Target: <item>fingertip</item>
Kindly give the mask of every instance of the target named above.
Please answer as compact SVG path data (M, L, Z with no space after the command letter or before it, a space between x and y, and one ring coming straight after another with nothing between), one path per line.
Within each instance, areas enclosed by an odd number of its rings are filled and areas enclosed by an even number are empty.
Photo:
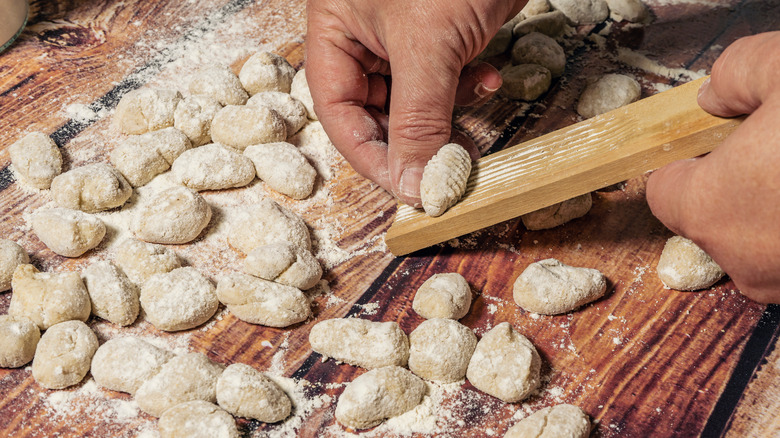
M420 195L420 185L424 168L420 167L409 167L404 169L400 178L398 188L395 192L396 197L403 202L416 208L418 208L422 205Z
M648 179L646 189L646 199L652 213L668 228L677 234L688 235L685 231L688 226L688 212L695 208L690 198L692 190L691 183L694 171L698 165L700 158L692 158L687 160L682 160L671 163L653 172Z

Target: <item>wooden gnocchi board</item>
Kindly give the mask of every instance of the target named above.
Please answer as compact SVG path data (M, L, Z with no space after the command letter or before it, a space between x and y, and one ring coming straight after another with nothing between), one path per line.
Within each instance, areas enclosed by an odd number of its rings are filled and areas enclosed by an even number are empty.
M215 207L215 217L205 236L191 245L173 247L186 261L215 279L222 272L240 269L241 255L226 245L223 226L235 208L268 195L302 215L312 230L318 252L326 267L325 284L312 292L314 319L284 330L242 323L223 309L207 325L182 333L161 333L142 320L123 330L93 319L89 322L101 340L124 335L140 336L173 349L198 351L221 363L243 362L294 381L298 405L292 419L278 426L239 419L240 428L250 436L342 436L348 434L332 420L338 394L363 370L319 358L306 340L311 326L322 319L349 316L399 323L408 334L423 320L410 309L414 291L433 273L457 271L466 276L476 295L472 309L462 321L479 335L500 322L509 321L536 345L543 359L544 388L524 403L506 404L481 393L467 383L432 390L434 413L416 423L409 421L369 432L375 436L499 436L520 418L540 408L565 401L582 407L594 420L595 436L755 436L780 434L777 343L780 307L755 304L742 296L728 279L708 290L694 293L665 290L654 269L669 232L651 215L644 199L645 177L629 180L621 189L594 193L594 208L587 216L550 231L527 231L517 219L402 257L393 257L381 242L397 208L391 197L356 174L327 148L315 147L308 152L322 162L317 196L296 203L267 191L259 181L245 189L204 195ZM0 236L21 242L39 268L51 271L82 270L91 260L110 258L112 245L123 236L123 218L112 215L107 243L82 258L68 259L52 254L29 230L27 219L32 211L51 202L48 194L19 187L10 173L7 147L30 130L48 132L63 149L66 169L105 159L119 137L110 124L110 110L124 92L142 86L165 86L187 91L180 79L203 61L241 61L255 48L278 51L299 68L303 64L304 0L220 0L213 2L68 1L32 2L29 25L15 45L0 55ZM491 153L578 121L572 109L588 77L609 72L624 72L640 79L644 97L707 72L723 48L740 36L780 28L780 2L648 0L655 20L648 27L614 24L578 29L578 43L571 42L567 73L542 100L528 105L497 97L481 108L456 110L455 126L470 133L485 152ZM90 379L67 391L48 391L35 384L28 368L0 371L0 436L154 436L155 419L137 411L128 395L98 389ZM607 296L575 313L552 317L531 315L515 307L510 285L528 263L549 257L603 271L610 281ZM11 293L0 294L0 313L6 313Z

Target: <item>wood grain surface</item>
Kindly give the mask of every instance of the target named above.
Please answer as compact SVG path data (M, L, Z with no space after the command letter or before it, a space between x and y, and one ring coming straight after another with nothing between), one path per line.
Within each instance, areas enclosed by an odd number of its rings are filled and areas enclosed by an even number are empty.
M582 407L594 420L594 437L692 436L779 436L780 355L777 348L780 307L755 304L741 295L727 278L701 293L665 290L654 270L669 231L651 215L644 198L645 177L631 179L619 188L594 193L594 206L589 215L553 230L528 231L515 219L400 258L389 253L382 240L397 207L390 195L359 176L338 157L325 157L316 196L298 203L266 190L259 181L245 189L203 194L215 209L215 218L203 237L192 244L172 246L185 261L215 279L223 272L240 269L241 254L226 245L223 227L234 209L268 195L301 215L312 230L315 247L325 267L324 283L310 292L315 317L284 330L242 323L223 309L205 326L181 333L161 333L142 319L126 329L93 318L89 322L102 342L115 336L137 335L174 349L203 352L219 363L243 362L298 383L300 402L291 420L273 426L240 418L239 427L248 436L350 436L332 417L343 386L364 371L313 354L307 340L311 325L328 318L352 316L379 321L397 321L407 334L423 321L410 307L415 291L432 273L461 272L473 287L474 305L462 321L479 335L506 320L536 345L543 359L543 389L523 403L507 404L480 392L466 382L443 389L431 433L383 426L367 433L372 436L500 436L520 418L540 408L565 401ZM187 91L181 79L200 64L215 60L238 66L254 49L275 50L297 67L304 65L305 0L227 0L207 2L32 1L30 23L20 38L0 59L0 236L20 242L40 269L51 271L81 270L93 260L111 258L111 247L124 236L117 213L100 216L114 221L105 243L81 258L67 259L51 253L26 224L30 213L50 203L50 194L19 187L9 167L8 146L29 131L46 131L63 149L66 169L105 159L120 137L111 123L111 111L124 92L143 86L163 86ZM780 1L719 0L715 1L651 0L652 24L641 26L614 23L579 29L569 42L567 72L540 101L528 104L497 97L480 108L456 109L453 125L469 134L487 154L578 122L573 107L589 76L621 71L640 80L644 97L707 73L721 51L738 37L780 28ZM28 368L0 369L0 437L155 436L155 419L138 411L129 395L98 389L91 378L66 391L48 391L35 383ZM609 280L607 296L575 312L558 316L536 316L520 310L511 299L511 284L529 263L550 257L601 270ZM0 313L6 313L11 293L0 294ZM80 117L88 109L95 117Z

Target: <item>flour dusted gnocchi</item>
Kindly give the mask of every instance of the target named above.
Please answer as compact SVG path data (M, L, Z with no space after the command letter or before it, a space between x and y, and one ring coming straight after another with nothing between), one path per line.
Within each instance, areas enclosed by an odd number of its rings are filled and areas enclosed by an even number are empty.
M620 21L625 20L631 22L643 22L648 16L648 10L641 0L605 0L610 10L610 17L615 21Z
M156 274L149 278L142 286L140 296L140 302L148 320L158 329L168 331L176 331L190 329L203 323L213 316L217 309L219 304L213 283L194 268L190 267L181 267L166 273Z
M309 299L299 289L241 273L235 273L221 277L217 286L217 295L219 299L235 316L244 321L271 327L285 327L306 320L311 314Z
M32 374L36 382L47 389L61 389L80 383L89 370L91 360L98 347L98 339L94 332L83 322L74 320L62 322L49 327L41 337L38 343L32 365Z
M137 187L145 185L156 176L166 171L177 157L192 146L190 141L184 133L177 129L169 127L167 128L138 135L129 136L118 144L110 153L109 159L112 164L127 180L132 186Z
M294 68L288 63L286 59L276 54L269 52L257 52L248 58L242 67L239 73L239 78L244 88L253 96L259 93L269 91L276 91L286 93L290 92L292 82L296 72Z
M39 272L33 265L25 264L18 267L14 273L12 283L13 292L7 314L17 317L26 317L32 320L41 330L45 330L53 325L64 321L73 320L86 321L90 315L91 307L89 296L85 287L78 273L73 272L53 273Z
M529 230L540 230L553 228L564 224L572 220L583 216L589 212L592 207L592 196L589 192L571 199L541 209L521 216L521 219L525 227Z
M624 75L616 74L609 74L601 77L587 85L580 96L576 111L583 117L588 118L593 117L624 106L638 100L641 94L641 88L638 82L632 78Z
M248 254L257 247L280 241L290 242L298 248L311 249L311 242L308 228L301 218L270 199L264 198L258 203L241 209L236 216L234 222L230 224L228 239L229 244L243 253Z
M302 103L289 94L276 91L265 91L257 94L248 100L247 106L264 106L277 112L283 119L285 123L287 138L298 132L307 122L307 114L306 109Z
M680 236L674 236L666 242L657 266L658 276L668 288L687 291L705 289L710 287L726 274L712 258L692 241Z
M522 64L514 66L506 66L500 70L503 80L503 84L500 92L511 98L528 101L532 101L537 99L549 89L551 82L551 75L549 70L545 67L534 64Z
M251 160L234 149L216 143L212 143L185 151L175 160L171 168L174 179L187 187L197 191L208 190L217 190L244 186L250 183L255 177L255 168Z
M303 290L310 289L318 283L322 275L322 269L318 261L309 250L297 247L289 242L281 241L255 248L247 257L244 262L244 272L264 279L273 281Z
M569 404L561 404L541 409L520 421L508 430L503 438L554 438L558 437L577 438L587 438L590 434L590 421L587 415L579 407Z
M212 140L243 151L247 147L251 145L284 141L287 136L286 126L283 118L275 111L264 106L244 106L228 105L221 109L213 118L211 128Z
M566 15L570 22L575 25L594 24L603 22L609 16L609 9L605 0L549 0L552 6Z
M210 221L212 213L211 208L202 196L190 188L178 186L169 188L157 193L139 208L132 226L135 236L142 240L153 243L170 244L181 244L189 242L197 238Z
M61 207L79 210L89 213L97 212L121 206L128 200L132 193L132 187L117 169L106 163L96 163L79 167L64 173L54 178L51 185L51 195L55 202Z
M92 314L121 326L131 325L136 319L140 309L138 289L118 267L109 261L97 261L86 268L82 274L83 280L89 294L92 305Z
M211 96L201 95L193 95L185 98L179 102L174 113L174 127L178 129L188 137L193 146L200 146L211 142L211 123L215 115L223 107L217 99Z
M354 318L342 318L321 321L312 327L309 337L309 341L313 350L324 356L368 369L373 369L391 365L406 366L409 355L409 341L407 336L396 322L375 322L367 320Z
M244 151L244 155L252 161L258 177L274 190L295 199L304 199L312 193L317 173L314 168L297 148L291 144L284 142L271 143L249 146Z
M435 318L424 321L409 335L410 347L410 353L408 363L410 371L425 379L449 383L462 380L465 376L468 365L477 343L476 335L467 327L451 319L441 318Z
M295 75L292 82L290 92L291 96L299 101L303 104L307 111L308 118L311 120L319 120L314 110L313 103L305 72L305 69L300 69Z
M454 143L444 145L429 161L424 169L420 185L422 207L427 214L434 217L439 216L458 202L465 192L468 179L471 169L471 159L467 151L461 146Z
M30 319L24 316L0 315L0 368L13 368L20 367L28 363L33 359L37 345L40 339L40 331L37 325Z
M29 257L26 251L20 245L13 241L0 238L0 292L6 291L10 289L14 270L20 265L29 263Z
M239 438L241 435L238 430L234 419L230 414L215 404L201 400L193 400L178 404L164 411L158 420L158 427L161 438Z
M536 313L552 315L564 313L571 311L603 296L606 291L606 279L599 271L594 269L569 266L555 259L547 259L530 264L516 280L513 287L513 294L515 302L525 310Z
M189 90L192 95L203 95L211 97L215 99L222 105L244 105L249 97L246 91L242 86L239 79L228 66L219 64L215 64L202 67L193 76L189 84Z
M165 363L174 357L173 353L159 348L139 338L128 336L108 340L98 348L92 359L90 371L93 377L98 385L111 390L124 392L134 395L140 386L159 372Z
M23 183L37 189L48 189L53 179L60 174L62 166L62 155L54 141L46 134L39 132L32 132L11 145L8 149L15 173Z
M529 34L533 32L538 32L553 38L558 38L564 35L570 27L567 24L567 20L564 14L559 11L552 11L527 18L518 22L513 29L513 34L518 37Z
M470 286L464 277L457 273L440 273L432 276L423 283L416 293L412 304L413 310L426 319L441 318L459 319L466 315L471 305L472 297Z
M54 253L67 257L77 257L99 245L106 233L105 224L97 217L80 211L62 208L53 208L51 209L39 210L34 213L31 219L33 230L40 240Z
M254 419L268 423L274 423L285 419L291 414L292 404L286 393L272 380L249 365L236 363L228 366L217 381L216 394L219 406L234 415Z
M125 240L118 245L116 249L115 256L116 261L131 281L138 285L142 285L148 278L155 274L169 272L177 268L181 267L181 262L175 253L171 250L164 246L145 242L133 238Z
M559 77L563 74L566 63L566 57L563 49L553 38L538 32L533 32L519 38L514 44L512 48L512 63L516 65L521 64L535 64L543 66L549 70L553 78Z
M113 121L124 134L140 134L173 126L175 109L182 96L178 91L169 89L160 89L144 88L128 92L122 97L116 108Z

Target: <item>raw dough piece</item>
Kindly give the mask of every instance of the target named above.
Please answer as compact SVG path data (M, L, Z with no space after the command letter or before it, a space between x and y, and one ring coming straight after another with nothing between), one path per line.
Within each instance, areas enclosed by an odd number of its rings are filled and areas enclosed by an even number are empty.
M285 141L287 134L284 119L275 111L264 106L242 106L230 105L224 107L217 113L212 122L211 129L212 140L243 151L249 145Z
M422 206L427 215L435 217L439 216L458 202L465 192L467 183L471 170L471 159L468 152L461 145L450 143L443 146L428 162L424 168L420 186Z
M138 285L142 285L148 278L155 274L169 272L181 266L180 260L173 251L164 246L145 242L133 238L124 240L117 248L115 255L116 261L130 280Z
M245 90L252 96L262 92L271 91L276 91L286 93L290 92L293 78L297 71L288 63L286 59L276 54L269 52L257 52L248 58L242 67L239 73L239 78Z
M181 267L166 273L156 274L149 278L142 286L140 296L140 303L145 312L147 320L160 330L171 331L186 330L197 326L205 322L214 315L219 305L215 289L211 282L193 267Z
M51 185L51 194L54 201L61 207L92 213L122 206L128 200L132 193L132 187L117 169L106 163L96 163L79 167L64 173L54 178Z
M183 244L196 239L209 223L212 213L211 208L202 196L195 191L186 187L177 186L163 190L156 194L143 205L141 205L133 223L133 231L138 238L148 242L166 244Z
M55 324L65 321L72 320L86 321L90 314L91 306L88 293L78 273L74 272L53 273L39 272L33 265L26 264L18 266L13 275L12 286L13 292L7 314L18 317L27 317L34 321L40 329L44 330Z
M513 33L515 37L520 37L534 32L538 32L553 38L558 38L564 35L569 28L566 17L561 11L554 11L537 15L518 22L513 29Z
M67 257L77 257L100 244L106 233L106 226L98 217L80 211L63 208L53 208L44 210L39 210L34 213L31 220L33 230L40 240L54 253Z
M582 117L587 118L593 117L624 106L638 100L641 94L641 87L637 81L627 76L618 74L609 74L603 76L594 82L588 84L580 96L577 107L577 111Z
M308 118L311 120L319 120L314 110L313 103L305 72L305 69L300 69L295 75L292 82L290 92L291 96L299 101L303 104L307 111Z
M257 247L280 241L287 241L299 248L311 250L311 243L308 228L301 218L268 198L264 198L258 203L244 208L237 216L229 231L228 240L229 244L243 253L248 254Z
M603 296L606 291L606 280L602 273L595 269L569 266L555 259L547 259L530 264L516 280L513 287L513 294L515 302L523 309L530 312L549 315L566 313L578 308Z
M202 68L194 75L189 84L189 90L192 95L204 95L209 96L215 99L222 105L244 105L249 97L241 84L239 79L227 65L211 65Z
M692 241L680 236L673 236L666 242L657 266L658 275L666 287L678 290L691 291L709 288L726 274L712 258Z
M139 338L133 337L122 337L108 340L98 348L92 359L91 366L91 373L98 385L111 390L125 392L134 395L140 386L159 372L165 363L174 357L173 353L159 348Z
M216 386L217 380L224 369L223 365L211 361L206 355L193 352L175 356L162 365L160 371L140 386L135 394L135 398L141 410L153 416L158 417L169 408L188 401L199 400L216 403Z
M480 53L479 58L487 58L501 54L507 51L512 42L512 28L507 26L502 26L495 35L489 42L485 49Z
M322 277L322 268L310 250L298 248L289 242L281 241L255 248L245 259L243 270L248 274L304 290L314 287Z
M607 19L609 13L609 9L605 0L549 0L552 6L557 10L562 11L573 25L594 24L600 23Z
M98 261L87 267L82 273L82 277L90 297L92 305L92 314L121 326L131 325L136 319L140 309L138 288L117 266L108 261Z
M309 196L313 189L317 172L300 151L290 143L280 142L248 146L243 152L253 163L258 177L274 190L295 199L303 199Z
M410 346L409 369L417 375L425 379L448 383L462 380L465 376L468 365L477 343L477 337L469 328L452 319L440 318L435 318L424 321L409 335Z
M309 299L299 289L241 273L235 273L221 277L217 286L217 294L219 301L226 305L230 312L240 319L250 323L273 327L285 327L306 320L311 314Z
M194 95L186 98L179 102L174 113L174 127L180 130L187 136L193 146L200 146L211 142L211 123L215 115L222 107L218 100L210 96L200 95Z
M547 68L550 72L553 79L561 76L565 70L566 60L565 54L563 49L553 38L538 32L533 32L519 38L515 43L512 49L512 63L516 65L523 64L536 64Z
M541 359L532 343L522 335L515 331L507 321L499 324L485 334L478 343L470 361L466 375L471 384L480 390L509 403L517 402L526 398L539 386Z
M412 306L414 311L426 319L439 318L459 319L466 315L471 305L472 297L470 286L464 277L457 273L435 274L429 278L420 286L415 295Z
M98 347L98 339L94 332L82 321L66 321L54 325L48 328L41 337L36 349L32 365L32 374L37 383L48 389L62 389L79 383L89 371L91 360Z
M233 149L216 143L212 143L185 151L173 163L171 170L176 181L194 190L218 190L244 186L250 183L255 177L255 168L251 160Z
M215 404L200 400L194 400L178 404L166 410L160 417L158 423L160 438L239 438L241 435L238 430L234 419L230 414Z
M551 84L551 72L546 68L536 64L521 64L515 66L509 65L501 69L500 73L503 79L503 84L500 91L509 98L527 101L532 101L537 99L549 89Z
M306 109L302 103L289 94L276 91L265 91L257 94L248 100L247 106L263 106L275 111L281 116L285 123L287 138L298 132L308 121Z
M146 184L159 174L168 170L175 159L182 153L192 146L186 135L181 131L175 128L167 128L138 135L130 136L119 143L110 153L110 161L132 186L139 187Z
M590 434L590 421L587 415L579 407L569 404L561 404L541 409L523 419L508 430L503 438L587 438Z
M529 230L540 230L553 228L566 223L572 220L583 216L588 213L592 206L592 197L589 192L580 196L541 209L521 216L524 226Z
M646 7L641 0L605 0L610 10L610 17L615 21L620 21L625 20L631 22L643 22L648 16L648 12Z
M37 189L48 189L53 179L60 174L62 166L62 157L58 147L48 135L40 132L32 132L11 145L8 149L15 173L22 183Z
M522 9L520 13L525 17L528 18L550 11L550 5L549 0L529 0L525 6Z
M26 317L17 317L10 315L0 315L0 368L15 368L20 367L28 363L33 359L37 345L40 339L40 331L37 325L30 319Z
M182 96L178 91L169 89L153 89L145 88L128 92L122 97L115 110L114 120L121 131L126 134L140 134L173 126L175 109Z
M26 251L20 245L13 241L0 238L0 293L10 289L12 277L15 269L20 265L29 263L29 257Z
M234 415L254 419L268 423L274 423L285 419L290 415L292 407L290 399L284 391L273 381L262 373L247 364L235 363L227 367L217 381L216 392L218 404L224 409Z
M309 341L313 350L324 356L368 369L373 369L391 365L406 366L409 355L409 341L407 336L396 322L376 322L354 318L339 318L321 321L312 327L309 337Z
M365 429L377 425L386 419L398 416L414 408L421 402L426 390L426 385L421 379L405 369L398 366L387 366L364 373L348 384L338 401L335 414L337 421L343 425L355 429Z

